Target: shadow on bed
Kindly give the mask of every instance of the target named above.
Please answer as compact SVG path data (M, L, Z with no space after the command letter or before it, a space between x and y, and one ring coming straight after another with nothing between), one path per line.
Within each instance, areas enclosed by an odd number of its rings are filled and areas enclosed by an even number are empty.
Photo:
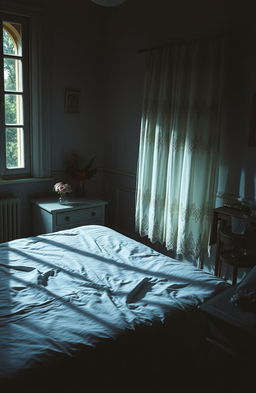
M116 242L117 251L111 255L111 243L107 248L97 242L108 229L92 227L74 230L15 241L9 245L2 245L2 258L0 266L2 274L1 282L5 282L7 296L2 308L2 342L4 350L0 353L4 366L2 375L8 374L10 365L16 373L0 381L0 392L42 393L73 392L103 393L168 392L206 392L216 388L212 372L212 365L206 361L202 349L202 341L204 324L197 306L201 301L225 288L225 283L210 275L198 273L189 265L185 274L184 267L168 260L151 250L143 248L138 252L138 245L120 236ZM96 230L100 231L91 249L84 245L83 233ZM77 237L76 248L68 244L65 239ZM131 244L135 253L122 252ZM18 269L32 268L24 274ZM107 239L112 239L112 231Z
M174 274L170 275L161 272L156 270L143 269L133 265L132 266L122 262L109 258L97 255L97 260L104 263L122 268L122 270L126 270L139 273L140 274L154 277L167 280L176 278ZM30 238L36 242L37 242L39 237L41 243L45 243L51 246L59 248L68 252L71 252L87 258L93 258L96 256L89 252L78 249L68 245L51 240L50 240L45 237L41 239L39 235L37 238ZM42 261L41 259L31 255L28 255L30 259L36 262L42 263L50 268L57 268L54 264L50 262ZM73 277L81 278L81 274L79 274L69 270L62 268L58 268L67 274ZM26 252L17 249L13 249L12 252L16 253L22 257L27 257ZM189 284L193 284L200 285L196 280L190 279ZM211 286L210 282L204 282L203 285L206 286ZM219 291L223 290L220 286ZM105 249L104 251L106 254L107 252Z
M47 361L47 366L21 374L14 381L2 381L1 392L42 393L132 393L142 392L167 393L216 393L229 392L248 393L245 381L249 378L250 370L243 370L232 363L225 363L226 359L216 358L214 363L205 357L202 350L202 314L194 311L190 313L178 313L163 325L158 322L149 327L137 327L135 336L133 332L126 332L115 341L107 341L99 343L96 348L87 348L86 352L78 349L76 356L72 359L68 359L62 355L52 361Z

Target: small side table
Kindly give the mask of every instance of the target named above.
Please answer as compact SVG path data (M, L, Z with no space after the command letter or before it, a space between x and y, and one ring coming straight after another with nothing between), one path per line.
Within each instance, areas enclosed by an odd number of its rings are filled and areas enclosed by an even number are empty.
M77 198L71 199L67 205L63 205L58 202L56 198L44 198L40 199L32 199L33 225L33 234L38 235L44 233L48 233L84 225L104 225L105 221L105 206L108 205L106 201L98 199L82 198Z
M215 272L215 276L220 276L220 272L221 268L220 263L220 249L219 228L224 225L227 228L231 228L231 221L233 216L239 219L245 217L246 213L245 211L227 207L223 206L224 207L214 208L213 221L211 231L210 245L216 244ZM256 234L256 216L248 216L248 224L249 224ZM248 215L248 211L247 214Z
M225 355L234 360L235 364L242 366L246 364L252 359L254 360L256 351L256 313L252 312L244 312L236 305L229 300L235 292L237 286L233 286L223 292L200 305L199 308L205 316L206 324L205 341L209 346L216 348L220 356L218 360L220 362L225 360Z

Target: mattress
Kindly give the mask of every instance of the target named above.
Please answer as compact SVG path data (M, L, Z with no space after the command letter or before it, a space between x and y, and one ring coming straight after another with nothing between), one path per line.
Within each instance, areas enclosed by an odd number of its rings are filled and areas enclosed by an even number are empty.
M224 281L187 263L172 259L107 227L92 225L12 241L0 245L0 376L10 378L24 371L41 367L59 356L72 359L82 351L90 351L102 342L114 342L126 332L132 334L143 327L149 327L155 324L165 326L167 320L170 325L173 317L177 312L183 314L195 309L200 304L228 286Z

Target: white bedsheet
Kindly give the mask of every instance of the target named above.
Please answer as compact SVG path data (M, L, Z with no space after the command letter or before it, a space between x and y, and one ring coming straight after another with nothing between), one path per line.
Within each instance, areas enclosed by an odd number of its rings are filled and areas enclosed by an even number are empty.
M205 272L195 268L189 263L179 262L163 255L106 227L98 226L87 226L73 229L5 243L0 246L0 376L11 375L39 364L59 353L63 353L72 357L81 346L92 347L104 338L116 339L121 331L134 329L138 325L150 325L156 319L162 321L175 310L189 310L227 286L223 281Z

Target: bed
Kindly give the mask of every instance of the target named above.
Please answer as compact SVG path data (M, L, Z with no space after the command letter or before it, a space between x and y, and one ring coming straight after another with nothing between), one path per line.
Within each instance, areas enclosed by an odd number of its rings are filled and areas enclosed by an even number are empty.
M188 350L190 344L195 347L197 343L196 335L201 330L197 312L198 305L227 288L227 284L222 280L195 267L191 264L174 260L154 250L107 227L92 225L11 241L0 245L0 376L2 383L30 380L45 381L49 371L57 377L57 369L64 379L65 370L76 373L75 379L79 376L96 382L93 370L97 369L96 380L109 378L110 373L120 376L122 367L127 379L128 367L139 374L142 363L158 364L162 356L167 355L171 361L178 354ZM103 370L107 370L103 378Z

